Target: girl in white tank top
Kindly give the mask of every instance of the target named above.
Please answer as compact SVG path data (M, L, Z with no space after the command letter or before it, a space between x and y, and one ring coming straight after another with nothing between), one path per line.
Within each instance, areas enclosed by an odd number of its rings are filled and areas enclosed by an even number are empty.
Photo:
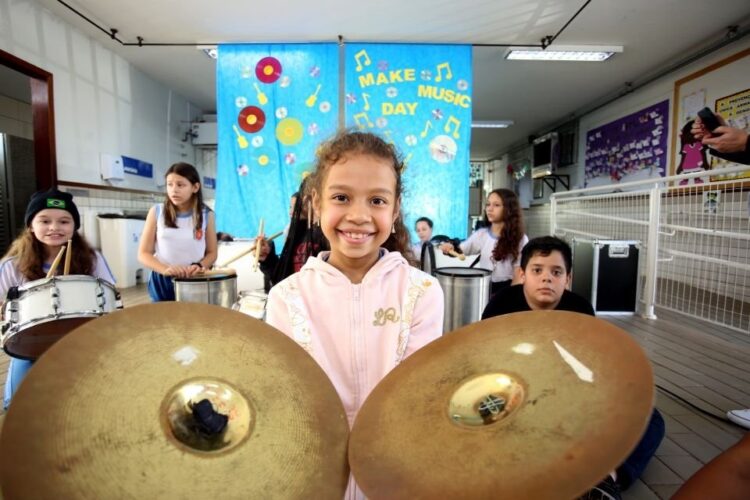
M139 262L152 269L148 287L150 297L153 302L175 300L173 278L186 278L211 267L217 256L217 242L214 213L203 204L200 177L195 167L186 163L175 163L166 172L167 195L164 203L157 204L149 211L139 245Z

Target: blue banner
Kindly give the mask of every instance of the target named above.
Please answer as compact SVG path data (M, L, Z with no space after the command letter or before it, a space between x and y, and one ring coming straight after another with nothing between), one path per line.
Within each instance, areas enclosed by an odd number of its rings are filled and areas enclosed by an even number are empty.
M434 233L463 238L467 236L468 217L471 121L472 61L471 45L348 44L346 48L345 104L347 126L377 133L396 145L403 155L406 165L404 176L405 194L403 208L406 224L412 232L416 218L427 216L434 221Z
M216 207L217 229L239 237L252 237L256 235L260 219L264 218L266 234L271 234L284 228L288 221L289 196L298 190L302 177L313 168L315 149L319 143L334 134L337 128L339 84L338 48L336 44L275 44L271 45L219 45L217 67L218 156L216 187Z

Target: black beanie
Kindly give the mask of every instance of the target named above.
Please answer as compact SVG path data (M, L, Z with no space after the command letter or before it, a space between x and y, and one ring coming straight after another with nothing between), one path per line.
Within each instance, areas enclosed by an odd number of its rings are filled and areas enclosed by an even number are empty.
M70 213L74 221L76 231L80 226L80 217L79 212L73 200L72 195L66 192L62 192L52 187L50 190L37 192L33 194L27 206L25 216L25 223L28 228L31 224L32 220L37 213L45 209L57 209L64 210Z

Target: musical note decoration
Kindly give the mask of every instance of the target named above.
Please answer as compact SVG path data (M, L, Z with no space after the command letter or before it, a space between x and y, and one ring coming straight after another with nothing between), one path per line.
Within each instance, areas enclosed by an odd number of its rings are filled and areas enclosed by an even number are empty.
M439 82L443 80L442 74L442 70L445 70L445 79L448 80L452 79L453 75L449 63L445 62L437 65L437 75L434 81Z
M424 138L427 136L428 132L433 126L432 127L432 123L429 119L425 124L425 126L424 130L420 133L420 137L423 138Z
M363 65L367 66L371 65L371 61L365 49L363 49L355 54L356 68L357 73L363 70Z
M353 119L355 120L356 126L360 129L365 129L366 127L362 123L363 120L368 128L372 128L374 125L366 112L363 112L353 115Z
M459 130L461 123L458 119L453 116L450 116L444 127L444 131L449 134L451 126L452 125L456 126L455 127L452 134L455 139L457 139L460 137Z

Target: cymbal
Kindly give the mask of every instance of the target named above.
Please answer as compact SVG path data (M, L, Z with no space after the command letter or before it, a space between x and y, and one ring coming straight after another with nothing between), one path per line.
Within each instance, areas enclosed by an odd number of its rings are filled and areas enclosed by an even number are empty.
M648 422L653 402L653 381L650 365L642 349L622 330L594 317L563 311L534 311L496 317L458 329L425 346L396 367L375 387L359 412L350 435L349 462L356 481L368 498L501 498L506 499L575 498L600 481L627 457L639 440Z
M349 427L343 406L332 384L311 356L285 335L262 322L241 313L206 304L167 302L125 308L92 321L66 335L42 356L29 373L13 400L0 436L0 482L5 498L270 498L342 498L349 476L346 453ZM204 414L207 399L215 413Z

